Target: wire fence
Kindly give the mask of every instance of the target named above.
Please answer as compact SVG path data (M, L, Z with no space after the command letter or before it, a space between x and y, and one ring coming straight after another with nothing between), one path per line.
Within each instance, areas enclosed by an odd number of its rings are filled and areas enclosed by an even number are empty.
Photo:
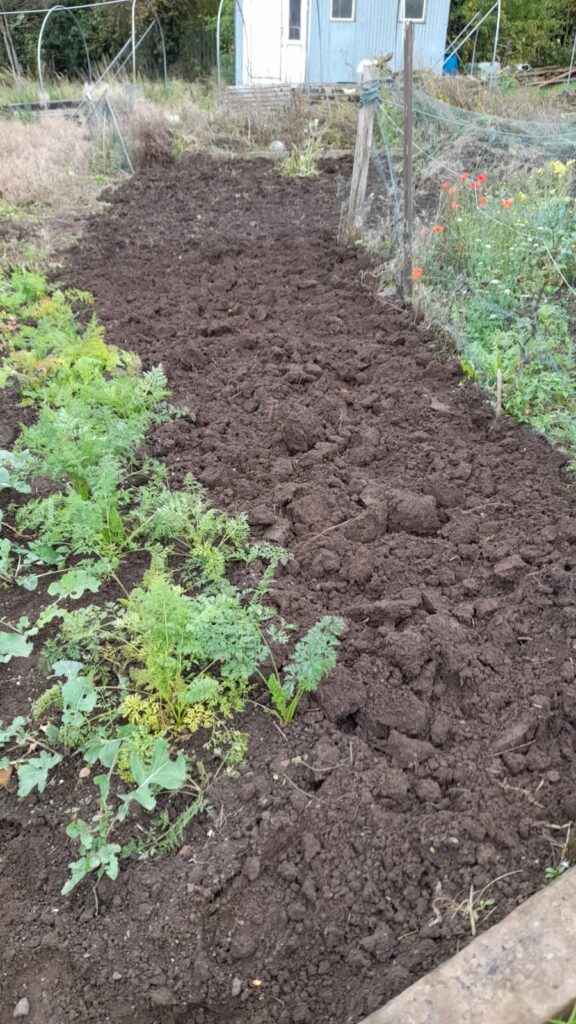
M571 116L552 121L513 120L451 106L419 90L414 101L415 227L412 253L415 301L429 323L439 325L453 340L465 371L495 396L502 384L505 409L539 429L576 458L576 371L574 339L576 328L576 223L575 214L576 122ZM383 282L397 285L401 266L403 185L402 170L403 106L398 88L392 84L380 93L372 162L379 182L370 223L371 242L381 251Z

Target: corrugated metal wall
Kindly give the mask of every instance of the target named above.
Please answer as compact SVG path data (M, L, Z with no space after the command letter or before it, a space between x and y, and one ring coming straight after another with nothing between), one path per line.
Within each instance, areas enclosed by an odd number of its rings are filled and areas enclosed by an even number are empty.
M364 59L370 59L391 51L395 54L391 64L395 70L401 69L403 60L403 27L397 23L398 0L357 0L356 19L352 22L330 21L331 0L311 0L310 40L307 79L309 83L355 81L358 64ZM450 0L429 0L426 25L415 25L415 67L429 68L435 65L440 70L445 49Z
M364 59L370 59L391 51L395 54L390 65L397 70L402 69L403 29L397 22L398 0L356 0L356 19L350 22L334 21L330 20L331 0L310 0L309 23L309 42L306 81L312 84L356 81L358 64ZM450 0L428 0L427 24L415 26L415 67L441 69L446 42ZM250 84L243 77L246 59L243 55L246 45L246 34L237 2L236 21L236 84ZM270 39L270 28L267 37L267 46L277 45L276 40ZM282 0L267 0L270 6L279 5Z

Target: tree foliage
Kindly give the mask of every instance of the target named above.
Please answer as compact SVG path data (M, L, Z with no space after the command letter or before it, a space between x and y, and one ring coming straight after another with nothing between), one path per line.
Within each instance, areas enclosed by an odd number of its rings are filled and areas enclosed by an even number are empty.
M129 37L131 24L131 4L119 4L113 6L75 12L79 24L68 14L59 11L52 16L46 28L43 49L46 68L49 73L83 79L87 77L86 56L82 37L84 33L93 65L100 68L117 53ZM137 21L140 32L150 23L152 10L156 10L164 31L170 68L175 74L191 79L209 75L216 63L215 40L219 0L155 0L151 5L142 0L137 6ZM15 52L25 73L36 75L36 48L43 15L12 15L9 20ZM156 32L152 31L138 53L139 71L152 76L161 66L160 41ZM233 0L226 0L222 21L222 49L224 64L229 63L233 45ZM0 69L9 67L8 55L0 37ZM40 0L34 7L50 6L46 0ZM69 6L78 0L62 0L63 6Z
M503 0L498 59L503 64L529 63L533 66L568 64L576 28L576 0ZM486 12L490 6L489 0L453 0L450 21L450 34L453 39L477 12ZM491 60L493 51L495 24L495 16L488 19L479 31L476 55L476 60ZM465 46L461 55L464 61L471 59L473 47L472 38Z

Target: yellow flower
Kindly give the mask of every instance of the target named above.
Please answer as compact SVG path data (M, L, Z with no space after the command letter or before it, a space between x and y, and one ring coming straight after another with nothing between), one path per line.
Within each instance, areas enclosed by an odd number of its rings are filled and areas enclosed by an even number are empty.
M567 168L565 164L558 160L556 160L551 162L550 166L554 174L560 177L564 176Z
M526 202L528 197L527 196L524 192L519 192L518 195L518 199L522 202Z

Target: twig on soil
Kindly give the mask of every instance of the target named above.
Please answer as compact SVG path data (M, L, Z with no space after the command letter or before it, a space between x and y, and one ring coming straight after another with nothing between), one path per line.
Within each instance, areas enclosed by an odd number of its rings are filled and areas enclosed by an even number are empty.
M300 787L288 776L282 772L278 772L278 775L283 778L292 786L298 791L302 794L306 796L310 802L316 801L317 802L322 802L319 798L314 796Z
M527 790L520 787L512 786L505 780L502 782L497 780L497 785L505 791L513 791L518 792L525 796L529 803L544 809L544 805L538 802L533 795ZM543 780L542 778L539 784L535 791L536 793L543 787Z
M299 549L318 539L328 533L347 525L356 520L359 516L354 516L338 524L329 527L317 534L305 540L302 544L298 546Z
M500 756L505 753L514 752L531 746L536 740L532 740L516 746L502 750L497 750L497 755Z

